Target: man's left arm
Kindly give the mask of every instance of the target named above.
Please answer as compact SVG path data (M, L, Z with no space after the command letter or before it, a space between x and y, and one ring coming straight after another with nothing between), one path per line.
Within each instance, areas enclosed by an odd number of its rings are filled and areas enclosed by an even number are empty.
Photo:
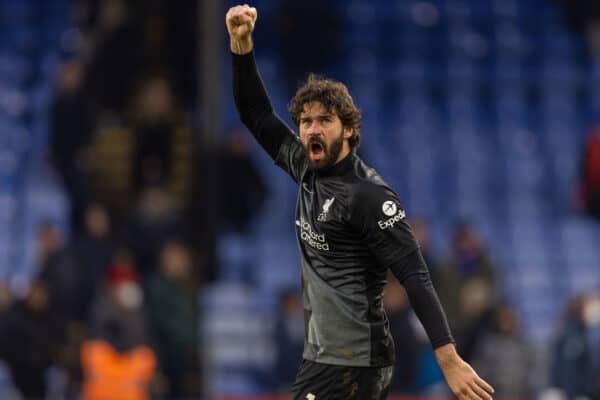
M438 297L431 280L428 268L420 250L417 247L413 252L389 264L389 268L398 280L405 288L411 304L413 308L423 325L428 335L430 341L434 349L450 344L454 344L454 340L444 311Z
M425 329L435 352L436 358L451 390L460 399L477 399L490 400L494 389L477 375L473 369L458 355L446 316L432 283L428 268L419 248L398 198L389 188L382 186L371 186L359 191L356 196L352 222L371 249L379 264L390 269L405 288L410 302L415 312Z
M413 252L388 266L406 290L411 304L416 314L423 325L434 349L436 359L452 392L460 399L491 399L491 395L494 391L490 385L478 376L476 372L457 353L445 313L431 281L429 272L426 264L419 249Z

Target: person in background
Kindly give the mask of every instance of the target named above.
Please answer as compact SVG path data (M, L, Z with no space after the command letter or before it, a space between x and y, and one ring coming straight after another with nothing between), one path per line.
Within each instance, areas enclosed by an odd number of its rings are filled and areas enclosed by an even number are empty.
M59 227L54 222L43 222L38 229L38 248L39 280L45 284L52 301L50 305L53 313L67 324L82 320L83 316L82 300L83 296L80 285L82 271L74 254L68 247Z
M396 369L392 381L390 389L391 394L398 395L410 395L416 393L417 385L417 376L419 357L423 350L423 344L419 339L415 326L416 318L413 314L406 292L393 276L393 274L388 273L388 281L384 289L384 302L391 333L395 340L395 350L396 360L401 361Z
M447 311L448 318L450 325L456 332L457 345L466 359L470 359L473 349L478 338L479 327L489 318L489 312L495 305L497 300L498 284L497 272L489 257L478 232L470 224L462 223L455 227L452 250L450 256L440 267L433 271L433 280L441 301Z
M169 240L161 248L159 258L159 268L146 279L147 303L156 337L159 370L163 373L167 380L165 395L172 399L187 398L198 392L197 384L200 379L193 374L197 371L198 348L197 335L196 287L192 274L192 259L189 249L181 242L174 240Z
M85 400L121 399L126 400L146 400L150 398L150 383L154 375L156 363L156 357L153 344L153 333L148 319L144 295L140 280L130 255L126 249L119 249L116 253L114 261L108 272L106 279L92 306L89 339L82 344L80 352L83 375L82 395Z
M14 300L12 292L8 281L0 278L0 322L2 317L5 313L11 306Z
M152 345L152 333L148 318L144 295L139 276L129 252L125 249L119 249L116 253L112 264L108 271L102 286L98 291L91 308L91 313L89 322L90 338L94 340L101 340L108 343L119 352L126 352L139 345Z
M8 400L21 400L21 399L11 379L10 372L10 368L2 358L2 354L0 354L0 398ZM8 280L0 279L0 332L3 331L1 327L6 325L5 319L7 315L10 315L9 311L11 310L15 300L13 296Z
M498 307L494 310L491 329L480 334L481 338L473 352L472 364L495 387L498 398L529 398L534 395L533 379L535 371L535 356L532 350L532 346L527 341L521 332L519 320L516 310L506 304Z
M411 219L411 224L415 238L418 243L424 259L429 267L434 271L437 267L437 263L434 258L432 246L431 241L429 225L425 219L417 218Z
M170 178L172 162L172 138L180 123L180 114L177 108L175 97L170 83L164 75L154 74L143 80L133 98L133 107L130 118L136 142L134 160L134 183L138 191L149 185L165 185Z
M42 281L36 280L32 284L24 300L13 303L3 316L0 326L0 359L4 360L10 368L14 384L26 400L37 400L45 398L47 391L46 373L49 367L61 362L64 334L64 326L51 309L51 294Z
M273 372L274 384L274 388L277 393L287 393L291 385L294 381L297 371L297 360L301 357L304 343L304 319L300 294L295 289L286 289L280 293L279 298L278 309L274 331L274 339L276 350L276 359Z
M420 395L425 396L437 397L448 396L449 393L444 380L444 376L435 358L435 354L431 348L427 345L427 336L421 325L413 321L412 330L418 344L419 352L418 350L414 376L414 385L413 390ZM437 261L434 256L431 241L429 225L425 219L419 218L411 218L411 225L417 242L425 260L434 278L436 270L439 266ZM400 373L406 374L406 371Z
M87 183L90 165L88 147L91 143L94 126L94 117L84 86L87 69L82 60L73 57L63 62L59 69L56 94L51 108L49 128L50 144L50 158L62 180L62 182L71 202L71 212L70 219L73 232L78 233L82 230L85 203L88 199L90 189Z
M84 314L87 315L91 303L98 285L106 274L112 260L115 250L115 245L112 233L112 224L110 216L106 207L100 203L93 202L86 207L84 215L84 230L83 234L75 239L74 250L81 272L81 278L80 287L83 294L82 298Z
M247 133L237 130L230 135L222 147L219 157L219 180L228 183L221 186L221 192L219 196L220 212L220 221L223 221L224 230L245 234L255 215L260 212L266 196L266 185L250 154L250 144L247 139Z
M594 357L588 337L588 326L591 321L589 311L594 311L589 306L593 304L587 295L578 295L569 301L563 320L552 347L552 357L550 371L550 386L560 390L567 399L584 398L591 398L593 393L594 367Z
M583 152L581 179L578 196L579 208L588 215L593 218L600 219L600 124L590 129Z
M135 207L130 214L125 231L125 243L134 252L138 272L144 277L155 269L159 255L159 250L168 239L175 237L187 238L187 226L182 210L176 206L173 198L165 188L159 185L146 187L140 194Z
M50 283L63 278L62 273L69 275L67 280L59 284L53 283L51 287L66 287L66 283L75 285L67 290L76 291L71 294L61 293L59 298L69 300L75 308L73 317L67 321L66 334L66 342L64 356L64 364L68 377L68 390L72 392L78 391L81 380L80 348L88 333L87 319L100 282L102 282L111 263L115 250L111 230L111 221L106 208L99 203L89 203L85 208L83 218L83 233L75 236L73 242L65 252L66 265L71 265L73 269L67 269L60 273L60 268L49 266L44 268L53 268L53 272L49 269L42 272L42 276Z
M96 112L100 113L108 111L118 112L125 108L129 97L133 89L133 84L144 64L143 44L141 40L142 34L142 14L135 11L132 3L124 0L78 0L81 26L86 46L82 51L90 59L89 78L90 95L98 102Z

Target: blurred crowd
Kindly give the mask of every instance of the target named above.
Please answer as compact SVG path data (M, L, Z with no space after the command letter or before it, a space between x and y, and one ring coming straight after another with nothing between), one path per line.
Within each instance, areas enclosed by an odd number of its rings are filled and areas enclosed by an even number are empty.
M216 278L213 255L215 230L204 223L204 195L197 188L203 186L203 152L194 136L193 110L197 105L196 64L198 1L72 0L71 5L75 28L64 35L49 120L48 165L55 171L71 205L68 222L50 220L41 222L36 235L36 274L23 293L14 293L8 283L0 281L0 357L10 372L17 393L0 394L3 399L21 394L28 399L41 399L58 392L64 398L106 399L185 398L198 398L202 392L199 298L202 286ZM248 137L234 129L211 152L211 173L233 185L214 189L222 207L206 211L221 221L222 231L245 232L252 216L265 199L266 187L249 156Z
M195 93L195 1L169 1L73 0L72 5L75 29L63 37L62 60L56 81L55 94L50 111L48 164L56 171L71 203L69 222L45 220L37 230L36 276L22 296L11 291L8 285L0 281L0 358L6 363L16 390L27 399L51 398L53 393L69 398L104 399L146 399L149 392L164 398L186 398L201 394L197 294L210 267L190 230L194 223L189 217L192 188L191 163L192 126L189 111L193 105Z
M68 243L62 232L50 221L43 224L38 231L38 276L23 299L15 298L3 287L0 333L0 357L8 364L15 385L26 398L41 399L49 392L47 373L49 367L59 367L65 381L62 390L74 396L85 387L86 399L106 398L106 390L124 391L122 387L107 388L103 380L109 378L112 370L123 363L130 364L120 378L124 388L134 382L142 390L150 390L150 378L157 372L153 391L175 395L198 392L198 360L196 296L197 284L190 246L176 236L168 237L158 243L153 255L146 249L134 249L118 239L107 208L97 203L92 203L84 208L83 233ZM135 355L139 352L145 354L140 370ZM146 398L141 394L131 393L131 399Z

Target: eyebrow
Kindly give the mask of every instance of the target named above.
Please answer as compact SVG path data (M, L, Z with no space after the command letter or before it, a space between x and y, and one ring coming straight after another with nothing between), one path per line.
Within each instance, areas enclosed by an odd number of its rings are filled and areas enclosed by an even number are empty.
M301 122L303 120L313 119L316 118L333 117L334 115L333 113L329 113L325 112L327 113L322 113L317 115L313 117L309 116L301 116L300 118Z

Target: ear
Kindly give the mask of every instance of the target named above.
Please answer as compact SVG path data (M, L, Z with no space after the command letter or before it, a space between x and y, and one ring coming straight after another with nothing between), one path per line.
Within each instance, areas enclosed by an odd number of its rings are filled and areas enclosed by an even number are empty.
M343 137L344 139L348 139L352 137L353 135L353 128L349 127L344 127L343 130Z

